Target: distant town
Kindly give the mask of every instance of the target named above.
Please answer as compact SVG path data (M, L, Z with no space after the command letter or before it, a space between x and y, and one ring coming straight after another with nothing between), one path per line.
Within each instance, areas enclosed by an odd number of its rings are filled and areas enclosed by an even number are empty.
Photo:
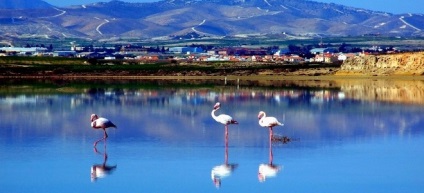
M280 62L296 64L309 63L335 63L342 62L348 58L360 55L379 54L387 54L401 52L421 51L391 46L378 47L380 46L372 46L364 48L354 47L343 43L339 45L324 45L320 44L312 45L289 45L283 48L278 46L258 47L233 46L229 47L194 44L187 46L166 47L162 46L151 47L135 45L95 46L91 45L83 46L70 45L69 50L55 50L52 45L47 46L43 45L28 45L24 47L0 47L0 56L29 56L80 58L85 58L89 62L95 62L102 61L106 63L111 60L118 61L116 60L126 61L133 64L150 62L151 63L166 61L193 61L197 62L208 61L228 61L241 62L245 61L256 62Z

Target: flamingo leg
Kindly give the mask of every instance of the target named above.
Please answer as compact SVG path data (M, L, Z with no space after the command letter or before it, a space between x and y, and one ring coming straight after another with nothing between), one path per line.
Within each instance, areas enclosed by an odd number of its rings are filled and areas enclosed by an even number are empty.
M102 138L94 142L94 147L96 147L98 142L99 142L105 139L106 138Z
M270 143L272 141L273 135L273 127L269 127L269 135Z
M269 164L273 165L272 164L273 160L272 145L273 129L272 127L269 127L269 133L270 131L269 136Z
M272 162L274 158L274 155L272 153L272 137L273 133L272 131L272 127L270 127L269 140L269 164L272 165Z
M228 127L226 124L225 129L225 164L228 164Z
M108 136L106 130L107 129L103 129L104 131L104 139L108 138Z
M225 125L225 136L228 137L228 125Z
M104 137L98 140L94 143L94 147L96 147L97 143L103 140L105 140L106 143L106 140L108 137L106 130L107 129L103 129L104 131Z
M106 161L107 163L108 156L105 150L104 157L104 161L102 165L105 166L106 166Z

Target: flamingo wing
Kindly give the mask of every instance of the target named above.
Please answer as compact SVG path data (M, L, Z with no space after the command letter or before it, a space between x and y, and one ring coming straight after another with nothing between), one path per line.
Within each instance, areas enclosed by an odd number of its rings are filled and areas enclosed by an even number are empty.
M224 114L220 114L219 116L218 114L216 121L223 124L227 125L228 124L236 123L236 122L231 116Z
M116 125L114 124L109 120L105 118L97 118L99 119L95 120L96 124L94 124L98 127L103 128L107 128L112 127L116 128Z
M261 121L260 125L264 127L271 127L279 125L284 125L278 121L275 117L265 117L261 119Z

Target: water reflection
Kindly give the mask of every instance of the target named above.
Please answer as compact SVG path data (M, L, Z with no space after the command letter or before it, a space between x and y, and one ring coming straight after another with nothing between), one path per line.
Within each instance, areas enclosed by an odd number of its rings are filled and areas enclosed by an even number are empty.
M126 128L137 128L138 132L152 137L171 140L187 140L185 133L197 134L195 126L204 125L210 122L204 120L210 119L210 108L217 101L225 103L229 114L236 115L241 127L253 125L252 112L256 112L261 109L271 113L280 113L284 111L285 115L292 118L284 123L300 137L307 138L324 138L328 139L353 137L358 135L367 136L394 133L406 134L418 131L416 125L422 121L420 105L406 107L397 104L383 103L376 101L364 101L350 98L350 94L345 93L337 88L328 89L320 87L300 88L301 82L296 87L268 88L249 88L241 87L237 90L231 87L201 88L140 88L136 87L122 88L107 88L103 87L96 89L82 89L78 92L70 94L57 93L59 89L50 94L20 93L8 87L5 88L14 94L0 94L0 107L5 125L12 125L19 121L17 117L25 116L44 121L30 123L35 126L30 132L42 135L47 132L50 124L65 125L60 131L62 135L78 135L80 131L70 128L76 122L82 122L77 114L87 116L94 112L98 112L113 117L117 122L124 123ZM261 139L250 137L254 132L246 132L240 135L254 144ZM133 131L127 130L120 131L125 137L133 135ZM27 127L19 127L14 131L18 133L24 133ZM171 128L178 124L184 131L166 129ZM11 112L19 112L21 116L16 116ZM160 124L150 120L153 120L160 120ZM202 135L198 135L196 139L201 139ZM416 96L417 100L424 100ZM376 127L369 128L370 124ZM325 84L321 81L315 83ZM22 88L28 89L29 85ZM333 82L333 86L338 82Z
M225 135L225 148L224 163L220 165L218 165L212 168L211 173L211 177L213 182L217 188L220 188L222 179L227 177L231 175L234 170L238 167L238 164L236 163L229 163L228 158L228 131L226 128Z
M95 146L94 149L94 151L95 153L103 156L103 162L100 164L95 164L91 166L91 181L93 182L97 181L98 178L104 178L111 174L116 170L117 166L118 165L109 165L107 164L108 156L106 148L106 143L104 146L104 151L103 153L99 151L98 150Z
M273 163L273 157L272 142L275 141L279 141L280 138L289 139L286 137L282 137L274 136L272 126L269 126L269 159L268 163L264 163L259 165L258 174L258 178L260 182L264 182L266 179L267 178L271 178L276 177L279 172L280 172L281 168L279 165ZM286 143L288 142L286 141L285 141Z
M113 85L84 85L76 87L60 85L61 88L43 89L39 87L23 86L16 91L8 87L0 87L0 145L5 148L0 148L0 185L4 192L61 192L64 181L76 186L75 192L117 191L124 192L211 192L216 190L211 181L225 192L277 192L282 190L302 192L342 192L346 190L356 191L359 184L364 184L360 192L373 192L390 189L394 192L406 192L400 188L406 187L407 192L420 192L423 182L420 177L424 160L423 145L424 108L421 87L417 87L413 105L406 102L380 102L384 98L389 98L391 92L382 95L378 92L374 100L370 94L369 99L351 97L365 85L339 86L339 82L332 82L332 87L321 86L325 82L315 81L316 86L275 82L269 87L247 87L241 82L240 86L174 87L155 85L148 88L133 84ZM88 116L94 112L113 119L123 130L108 130L109 154L119 158L120 170L133 172L114 172L118 166L108 164L108 154L98 145L100 152L95 154L91 151L93 139L100 137L100 132L94 132L87 124ZM217 100L225 104L225 112L236 117L239 124L230 126L232 148L228 148L228 135L225 137L224 160L215 160L222 159L223 128L211 118L211 108ZM262 135L256 117L259 110L263 110L283 120L285 125L281 130L288 138L273 136L271 144L267 135ZM280 152L276 142L287 143L293 139L300 139L285 147L284 157L284 175L281 174L283 166L278 164ZM91 166L91 179L100 183L90 183L87 178L87 169ZM22 183L22 174L29 176L38 176ZM96 164L80 157L95 156ZM230 163L228 152L238 161ZM191 174L186 179L174 173ZM31 163L25 159L27 153L31 154ZM333 184L338 185L330 188L321 184ZM316 179L316 173L327 173ZM102 181L98 179L113 174ZM46 166L55 168L45 171ZM298 186L307 182L309 186ZM62 167L64 162L69 167Z

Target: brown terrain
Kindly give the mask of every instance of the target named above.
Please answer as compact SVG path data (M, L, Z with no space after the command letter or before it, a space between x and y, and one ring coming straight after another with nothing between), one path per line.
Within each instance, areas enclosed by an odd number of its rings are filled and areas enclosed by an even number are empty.
M181 78L185 77L214 76L239 76L245 78L253 78L253 76L263 76L267 79L270 78L281 79L292 78L295 76L314 77L314 79L321 76L334 76L333 78L349 77L352 78L356 76L362 77L366 76L377 77L394 77L403 76L416 78L420 78L424 73L424 52L415 52L413 53L403 53L379 55L361 55L349 58L341 65L329 65L325 64L317 65L290 65L279 63L243 62L230 63L232 62L216 63L199 62L197 63L171 63L152 69L142 68L136 69L123 66L119 68L104 66L112 64L104 64L102 68L96 66L90 67L85 64L83 70L72 70L68 69L63 66L57 67L54 65L45 64L46 68L32 68L31 61L24 61L27 63L3 63L0 67L0 76L7 77L35 76L36 77L47 78L55 76L62 77L104 77L139 78L139 76L176 76Z
M335 75L367 75L376 76L399 75L424 75L424 52L417 52L415 53L401 53L395 54L377 55L373 55L357 56L346 60L343 64L340 69Z

